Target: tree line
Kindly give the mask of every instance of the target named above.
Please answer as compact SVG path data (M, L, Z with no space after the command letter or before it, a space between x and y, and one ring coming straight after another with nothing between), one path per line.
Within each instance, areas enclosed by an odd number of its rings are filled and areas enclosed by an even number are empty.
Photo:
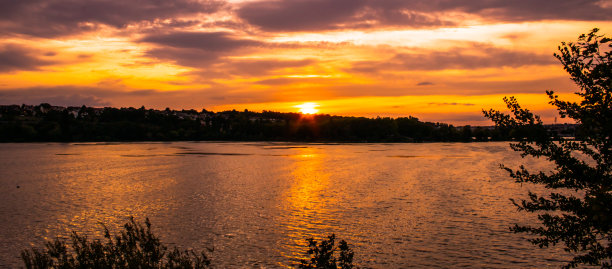
M268 111L258 112L236 110L219 112L188 110L160 110L141 108L129 108L60 107L45 103L38 105L18 105L0 106L0 142L30 142L115 141L198 141L202 140L219 141L292 141L317 142L441 142L500 141L524 136L529 130L486 127L456 126L443 123L423 122L414 117L387 118L376 118L333 116L325 114L307 115L296 113L285 113ZM574 125L565 125L558 129L571 137L574 132Z

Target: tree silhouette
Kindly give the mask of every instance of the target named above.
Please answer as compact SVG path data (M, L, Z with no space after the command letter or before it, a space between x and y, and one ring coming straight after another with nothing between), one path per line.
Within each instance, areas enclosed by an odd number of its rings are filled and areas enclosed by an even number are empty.
M612 156L611 152L612 134L612 46L611 39L598 34L598 29L593 29L590 33L581 35L576 43L562 43L555 55L580 89L576 94L582 99L578 102L561 101L552 91L547 91L551 104L557 107L561 117L569 117L579 124L579 135L575 140L563 139L545 130L539 117L521 107L513 97L503 98L512 114L507 115L495 110L483 111L486 117L490 118L498 126L520 131L520 142L510 144L512 149L521 153L522 157L528 156L544 158L554 164L554 170L549 172L541 171L531 172L523 166L516 169L501 166L519 183L527 182L542 185L549 190L544 196L529 192L528 199L516 201L512 200L519 210L532 213L538 213L539 226L526 226L516 225L510 229L518 233L526 232L537 236L529 241L541 247L563 243L567 251L575 256L564 268L570 268L583 264L596 265L606 269L612 267Z

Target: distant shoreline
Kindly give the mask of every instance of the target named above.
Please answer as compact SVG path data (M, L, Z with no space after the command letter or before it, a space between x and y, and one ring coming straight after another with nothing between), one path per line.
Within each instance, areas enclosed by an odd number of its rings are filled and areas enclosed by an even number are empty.
M533 130L523 127L516 129L500 128L493 126L455 126L444 123L423 122L414 117L382 118L349 117L318 114L285 113L269 111L258 112L233 110L219 112L187 110L160 110L141 108L125 108L61 107L44 103L39 105L18 105L0 106L0 143L15 142L133 142L198 141L233 142L287 142L310 143L408 143L510 141L523 138ZM560 137L576 137L577 124L557 124L533 127L544 128Z

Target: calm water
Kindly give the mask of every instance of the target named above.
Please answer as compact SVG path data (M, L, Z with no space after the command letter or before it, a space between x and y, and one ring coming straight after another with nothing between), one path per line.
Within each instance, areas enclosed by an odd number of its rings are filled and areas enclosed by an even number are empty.
M346 240L356 253L356 263L362 266L380 268L435 267L490 267L494 268L559 267L567 257L558 256L559 249L539 249L526 242L524 236L510 233L507 228L514 223L533 223L535 218L518 213L508 200L512 197L523 197L528 190L537 190L532 186L515 184L498 166L499 162L515 166L524 161L503 143L363 144L213 143L180 143L45 144L0 144L0 267L16 267L20 265L19 251L30 246L41 246L44 240L68 236L72 230L94 236L101 236L99 221L115 231L132 215L141 220L148 216L163 242L187 248L214 247L213 262L220 267L283 267L295 265L306 248L305 238L335 233L337 238ZM531 160L529 165L543 168L545 164Z

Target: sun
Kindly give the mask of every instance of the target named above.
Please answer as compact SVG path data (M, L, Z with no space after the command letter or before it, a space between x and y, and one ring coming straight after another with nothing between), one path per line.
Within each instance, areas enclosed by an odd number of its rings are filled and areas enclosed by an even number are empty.
M319 110L315 108L319 106L317 103L308 102L298 105L294 106L301 109L298 111L303 114L314 114L318 112Z

